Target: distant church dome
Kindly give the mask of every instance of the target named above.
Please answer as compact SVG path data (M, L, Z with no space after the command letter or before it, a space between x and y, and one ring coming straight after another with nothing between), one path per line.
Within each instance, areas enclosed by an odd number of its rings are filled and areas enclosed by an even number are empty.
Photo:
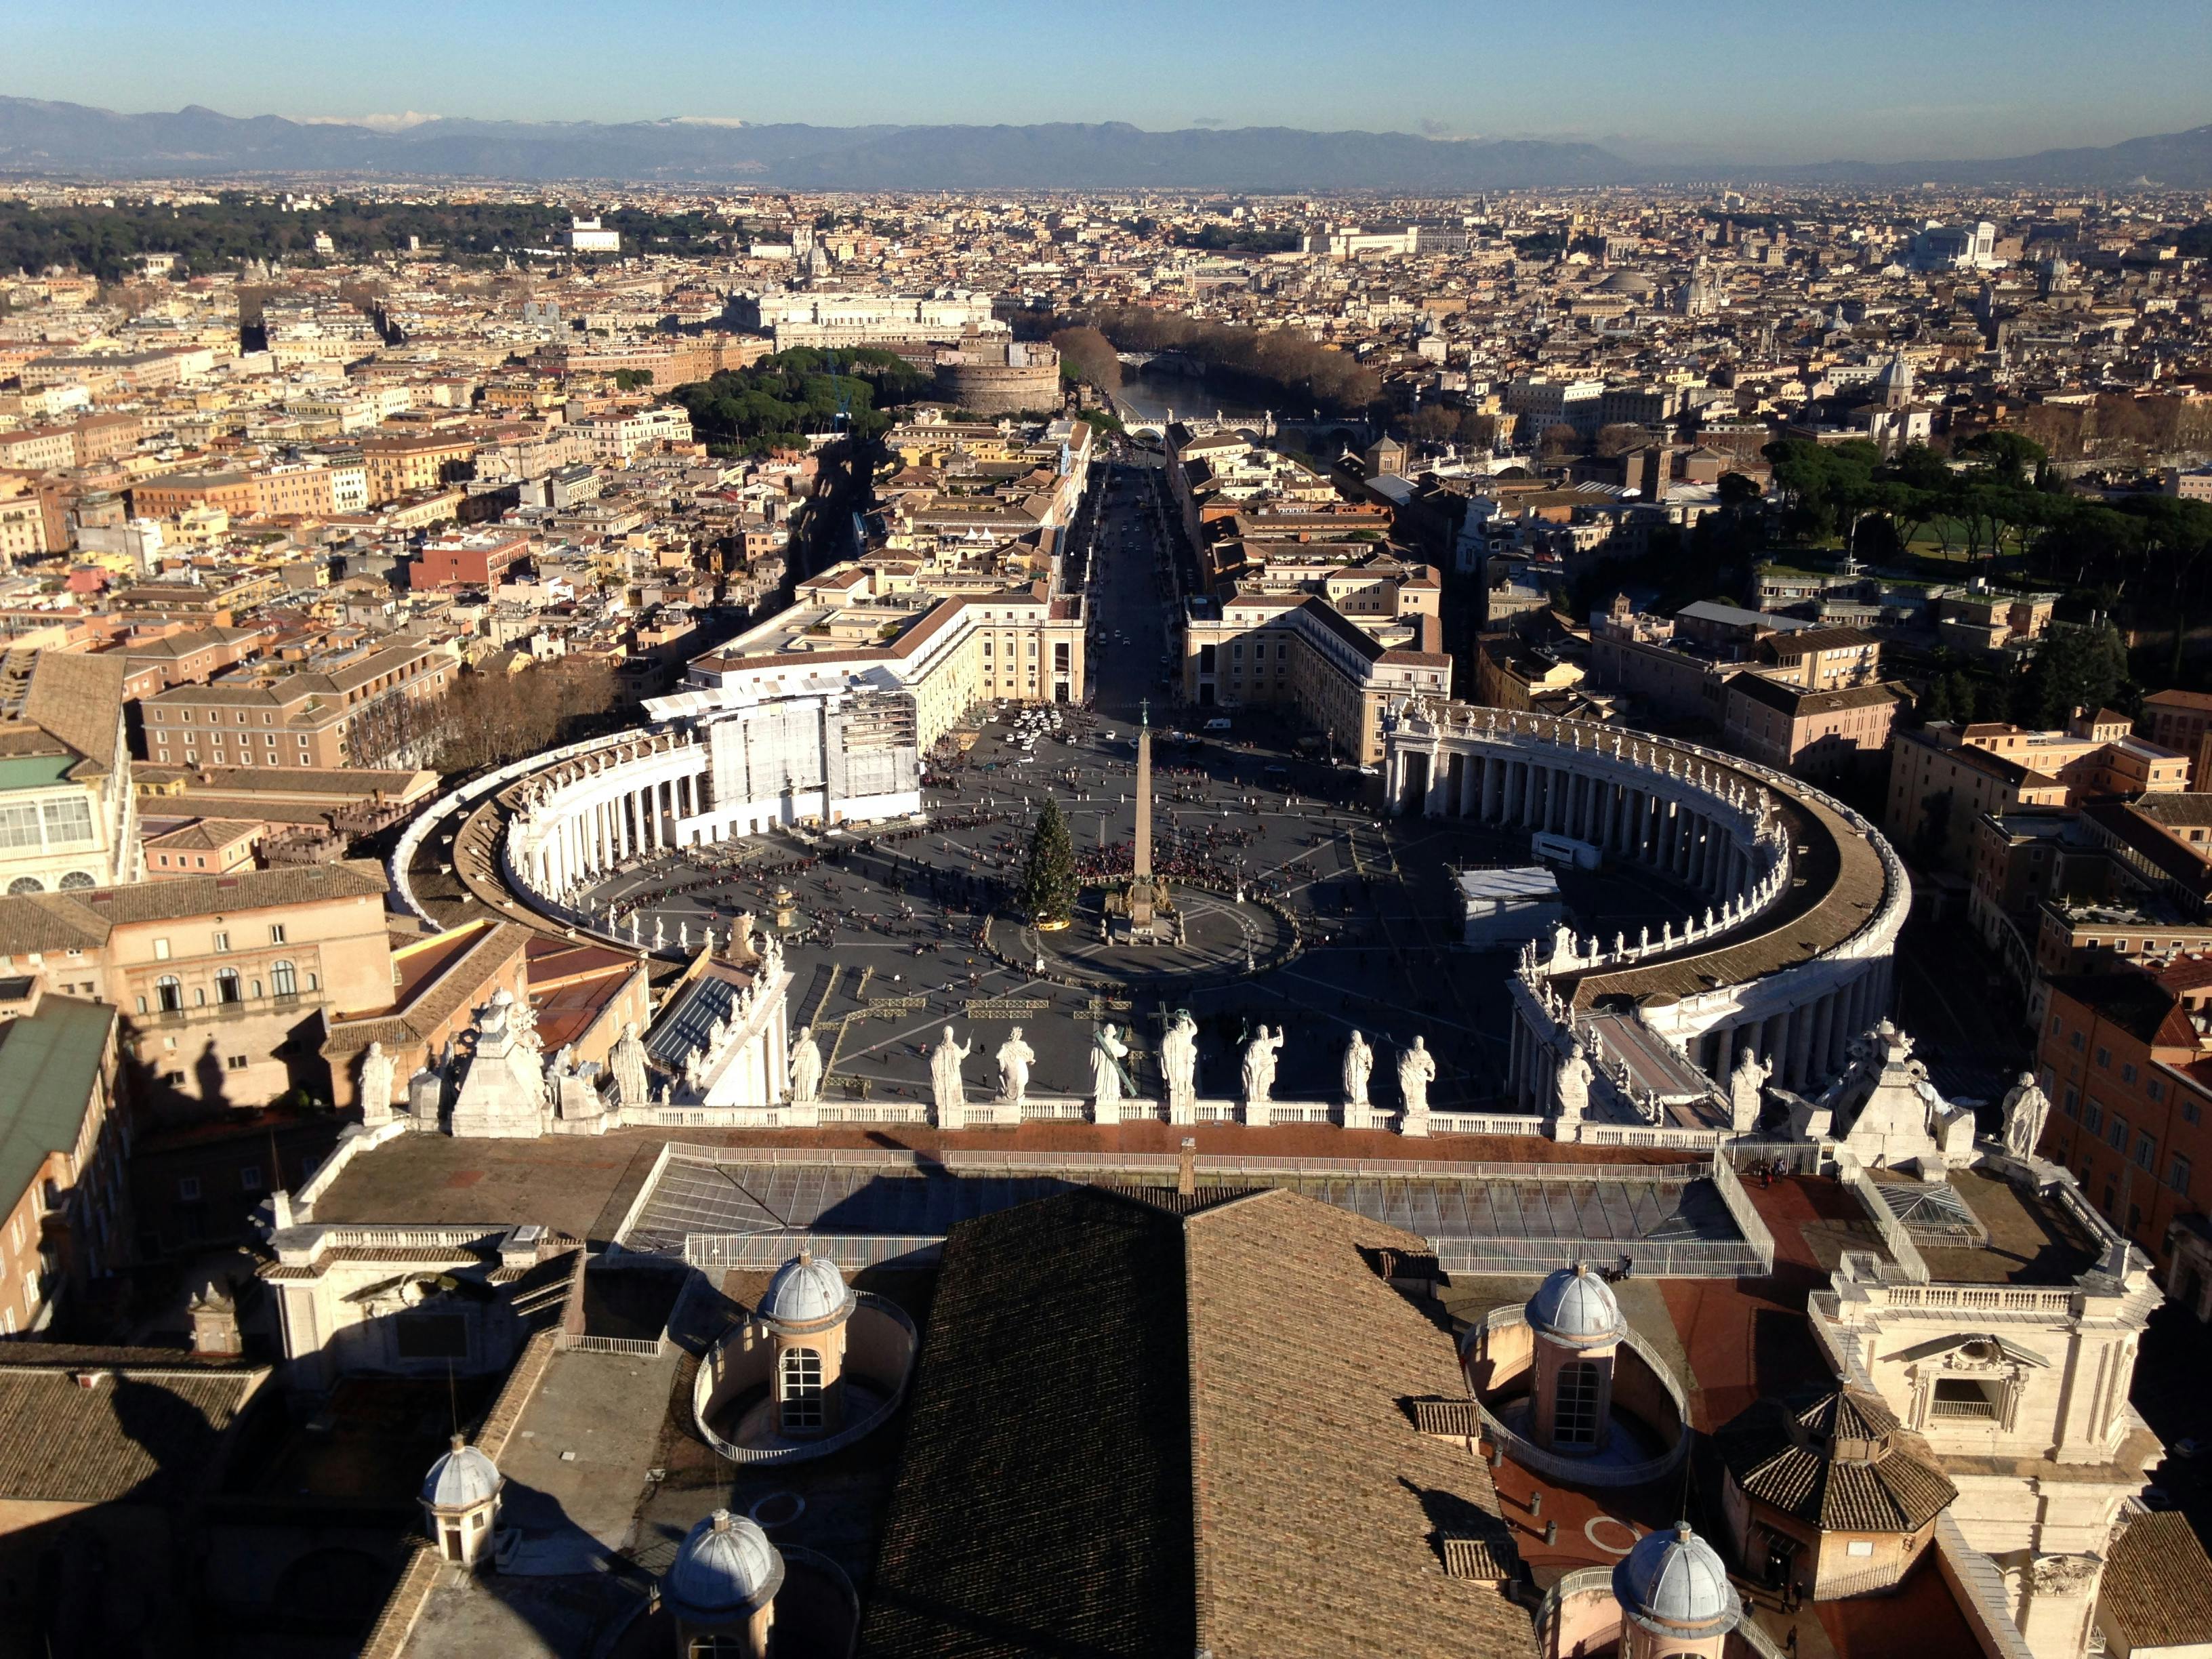
M763 1529L752 1521L719 1509L693 1527L679 1548L663 1583L664 1595L680 1617L702 1624L724 1623L752 1613L774 1597L784 1579L784 1561Z
M488 1501L499 1492L502 1479L492 1458L456 1434L451 1441L451 1449L432 1465L423 1481L421 1496L423 1504L440 1509L463 1509Z
M1734 1630L1741 1618L1741 1605L1719 1555L1683 1522L1674 1529L1650 1534L1613 1570L1613 1591L1626 1620L1663 1637L1692 1640Z
M1590 1345L1619 1340L1626 1334L1626 1322L1613 1291L1604 1279L1578 1262L1574 1267L1557 1269L1548 1275L1525 1308L1525 1317L1529 1327L1539 1334L1572 1344Z
M758 1309L760 1317L772 1327L787 1334L836 1322L849 1316L857 1300L834 1261L804 1253L782 1265L773 1278Z

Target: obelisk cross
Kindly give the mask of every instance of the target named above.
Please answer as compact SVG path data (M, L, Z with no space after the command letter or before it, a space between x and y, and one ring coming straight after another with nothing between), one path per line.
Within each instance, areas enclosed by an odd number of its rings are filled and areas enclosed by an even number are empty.
M1134 849L1133 877L1138 883L1148 882L1151 874L1152 814L1152 766L1148 698L1140 702L1140 723L1137 757L1136 791L1138 794Z

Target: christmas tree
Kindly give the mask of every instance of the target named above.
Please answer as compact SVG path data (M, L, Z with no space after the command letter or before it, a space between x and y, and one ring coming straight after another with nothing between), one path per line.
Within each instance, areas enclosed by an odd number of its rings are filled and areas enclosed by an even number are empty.
M1072 919L1077 889L1072 842L1066 823L1056 802L1048 798L1039 813L1032 836L1019 896L1020 904L1037 926L1062 927Z

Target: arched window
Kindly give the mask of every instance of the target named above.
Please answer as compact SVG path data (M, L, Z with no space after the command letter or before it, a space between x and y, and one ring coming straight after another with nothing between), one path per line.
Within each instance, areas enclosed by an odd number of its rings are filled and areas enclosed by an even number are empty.
M7 891L11 896L21 896L45 892L46 889L43 882L35 877L23 876L16 878L9 883Z
M1596 1366L1589 1361L1574 1361L1562 1366L1557 1379L1553 1440L1556 1446L1594 1446L1596 1443L1599 1378Z
M165 975L158 979L155 985L157 1001L162 1012L179 1012L182 1011L183 1004L180 981L175 975Z
M785 1351L779 1362L780 1421L786 1432L820 1429L823 1421L822 1391L822 1360L818 1351L796 1346Z
M278 960L271 964L270 969L272 994L278 996L295 995L298 988L295 966L290 960Z
M98 885L96 878L89 872L80 871L71 871L63 875L58 884L62 890L73 890L93 888Z
M223 1004L235 1004L243 1000L240 977L236 969L226 968L218 970L216 976L219 1001Z

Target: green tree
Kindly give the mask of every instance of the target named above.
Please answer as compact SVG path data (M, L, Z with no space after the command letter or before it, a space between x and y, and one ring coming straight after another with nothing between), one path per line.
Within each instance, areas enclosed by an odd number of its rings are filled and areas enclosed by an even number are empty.
M2019 724L2038 731L2062 727L2077 707L2093 714L2101 708L2130 705L2134 699L2129 683L2125 647L2117 629L2107 624L2096 628L2056 626L2045 636L2027 671L2014 688L2014 718Z
M1019 894L1020 905L1036 924L1044 926L1064 924L1073 917L1077 890L1073 850L1066 822L1056 801L1048 797L1039 813L1033 832Z

